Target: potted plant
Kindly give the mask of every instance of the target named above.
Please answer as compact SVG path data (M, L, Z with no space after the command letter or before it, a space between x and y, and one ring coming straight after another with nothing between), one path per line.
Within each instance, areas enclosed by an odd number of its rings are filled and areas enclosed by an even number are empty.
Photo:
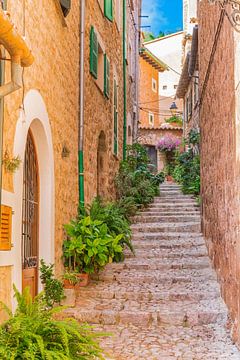
M81 281L81 279L79 277L80 274L78 274L74 272L67 269L66 270L63 275L63 284L65 289L74 289Z
M123 248L119 243L124 235L121 234L115 237L111 235L106 224L101 221L93 220L88 216L87 216L79 220L73 221L65 227L67 234L67 238L63 244L63 254L64 264L68 271L73 272L80 281L74 285L77 286L87 286L89 282L89 275L98 273L102 269L109 263L112 262L116 254L120 254L123 252Z

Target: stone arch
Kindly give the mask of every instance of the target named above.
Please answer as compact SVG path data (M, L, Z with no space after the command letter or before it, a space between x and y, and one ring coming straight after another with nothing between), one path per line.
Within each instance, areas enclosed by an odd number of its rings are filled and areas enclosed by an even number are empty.
M47 263L54 262L54 227L55 219L54 208L55 204L54 167L54 159L52 139L50 123L46 107L43 99L40 93L36 90L30 90L25 97L24 102L24 110L21 110L20 116L17 122L14 141L14 154L19 155L21 159L24 159L27 136L30 129L34 140L38 157L39 175L39 259L43 258ZM14 203L13 207L15 212L13 219L13 234L15 234L14 245L14 255L13 281L20 290L22 286L21 261L22 213L23 181L23 163L20 168L14 175ZM39 280L38 290L41 291L41 285Z
M98 138L97 157L97 195L103 198L107 198L107 172L108 168L107 159L107 147L106 136L104 132L105 131L101 131Z

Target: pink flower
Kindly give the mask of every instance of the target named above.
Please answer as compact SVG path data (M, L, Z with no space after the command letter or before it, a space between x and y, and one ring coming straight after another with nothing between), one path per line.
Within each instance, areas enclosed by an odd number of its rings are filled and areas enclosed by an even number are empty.
M170 135L163 136L165 137L160 138L155 147L161 151L169 151L169 152L174 150L180 146L181 142L182 141L178 138L174 136Z

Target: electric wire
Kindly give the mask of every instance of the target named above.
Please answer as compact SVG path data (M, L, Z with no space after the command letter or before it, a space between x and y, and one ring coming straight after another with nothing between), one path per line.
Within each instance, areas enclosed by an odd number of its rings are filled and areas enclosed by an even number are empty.
M199 108L201 108L206 91L209 79L211 73L211 69L214 61L214 57L217 49L217 46L224 20L224 17L226 13L224 5L225 4L221 5L221 11L218 23L216 32L214 38L213 46L212 47L210 56L207 69L203 83L202 90L200 95L199 104Z

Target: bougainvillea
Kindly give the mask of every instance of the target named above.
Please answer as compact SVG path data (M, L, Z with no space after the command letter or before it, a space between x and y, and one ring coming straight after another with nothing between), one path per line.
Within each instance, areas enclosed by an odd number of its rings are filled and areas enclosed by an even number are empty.
M181 142L182 141L178 138L174 136L169 135L163 136L165 137L160 138L155 147L161 151L170 152L174 150L180 146Z

